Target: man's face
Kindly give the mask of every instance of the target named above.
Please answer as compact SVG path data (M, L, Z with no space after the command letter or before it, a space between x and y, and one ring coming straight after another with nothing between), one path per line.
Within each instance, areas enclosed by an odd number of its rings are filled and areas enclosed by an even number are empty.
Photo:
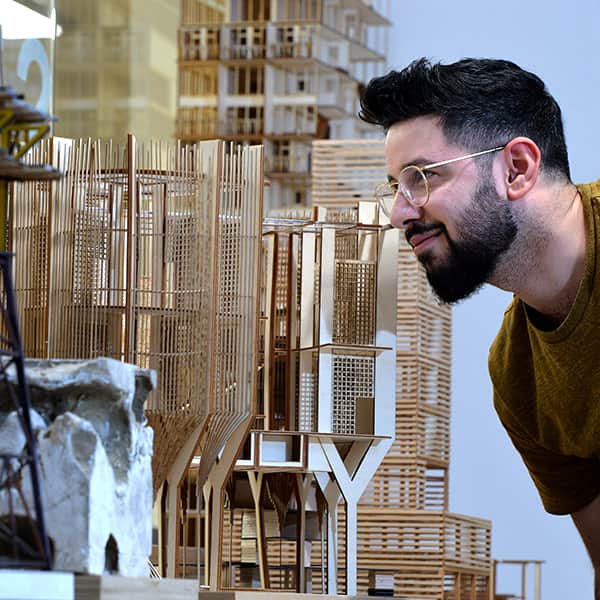
M404 228L406 237L426 271L428 279L434 291L443 302L452 303L468 297L492 277L499 260L515 239L517 228L507 199L498 195L493 180L492 169L480 163L478 167L475 158L437 168L428 173L430 188L430 199L424 207L414 208L399 193L390 218L396 227ZM467 154L471 151L447 143L435 117L420 117L391 126L386 139L386 160L389 176L395 179L407 164L426 165Z

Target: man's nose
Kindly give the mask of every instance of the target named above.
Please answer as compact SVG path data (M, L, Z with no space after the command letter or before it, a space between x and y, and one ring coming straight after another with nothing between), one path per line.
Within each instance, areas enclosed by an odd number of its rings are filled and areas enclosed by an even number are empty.
M400 228L404 228L412 221L420 219L423 214L423 207L416 207L410 203L404 195L399 190L395 196L390 217L390 221L394 227Z

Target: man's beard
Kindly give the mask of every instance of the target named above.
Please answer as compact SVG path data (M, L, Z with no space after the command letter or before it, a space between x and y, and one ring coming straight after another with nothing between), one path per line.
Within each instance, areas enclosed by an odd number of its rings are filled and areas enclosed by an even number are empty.
M456 227L459 232L459 239L455 241L449 237L443 225L422 226L416 223L407 229L407 239L411 234L442 227L441 235L445 235L448 243L447 255L443 260L426 250L419 258L426 270L428 280L435 293L442 302L451 304L466 298L478 290L492 275L502 254L508 250L516 237L518 228L506 199L499 196L493 184L480 178L478 186L472 195L470 203L457 221Z

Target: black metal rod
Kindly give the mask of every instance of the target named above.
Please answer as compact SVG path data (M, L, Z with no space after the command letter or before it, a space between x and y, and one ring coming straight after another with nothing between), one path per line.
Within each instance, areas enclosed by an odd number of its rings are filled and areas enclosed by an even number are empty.
M12 276L12 253L0 252L0 267L2 271L6 306L2 312L9 337L9 350L1 353L11 356L17 375L17 396L19 419L25 436L28 455L27 460L29 466L36 520L37 535L34 534L40 546L40 561L42 568L51 569L51 557L50 546L46 530L41 491L39 469L39 459L36 442L31 425L30 413L31 405L24 367L24 355L20 336L16 300ZM6 364L3 370L7 370Z

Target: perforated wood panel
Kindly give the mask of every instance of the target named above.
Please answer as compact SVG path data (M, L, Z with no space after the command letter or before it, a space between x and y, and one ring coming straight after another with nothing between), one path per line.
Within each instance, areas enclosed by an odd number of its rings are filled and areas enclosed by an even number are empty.
M372 345L375 341L375 334L377 263L373 261L364 261L348 259L337 259L335 269L334 326L333 339L335 343L345 344Z
M333 433L350 434L357 434L357 403L369 399L373 400L375 395L374 389L375 377L375 359L371 357L346 355L336 353L333 358L333 379L334 383L332 397L332 429Z

